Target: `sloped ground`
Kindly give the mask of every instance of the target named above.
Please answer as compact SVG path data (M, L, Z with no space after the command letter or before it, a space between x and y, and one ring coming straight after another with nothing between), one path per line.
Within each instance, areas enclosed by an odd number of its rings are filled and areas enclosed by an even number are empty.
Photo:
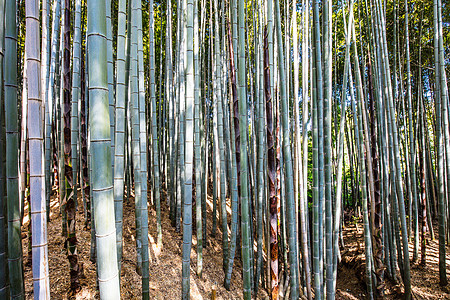
M337 299L366 299L365 266L364 244L363 229L362 224L347 224L344 228L343 235L345 248L342 252L342 263L338 266L337 285ZM412 264L413 250L413 242L409 243L409 250L411 262L411 279L413 299L450 299L449 286L443 287L439 286L438 251L438 241L430 241L426 247L427 258L425 267L419 265L420 259L420 249L418 263ZM385 299L403 299L404 288L402 283L395 283L386 279ZM450 278L450 256L447 254L447 277ZM447 245L446 253L449 254L450 249Z
M84 217L80 200L80 210L77 214L78 261L83 264L84 276L81 280L82 289L75 297L69 294L69 265L64 247L65 239L62 235L60 209L58 201L53 195L51 205L51 213L48 228L49 245L48 247L51 299L98 299L95 264L90 261L90 232L84 228ZM166 203L164 198L161 203L162 213L163 248L159 250L156 244L156 211L149 206L150 289L150 299L181 299L182 234L175 231L170 222ZM224 275L222 269L222 246L220 225L215 238L211 238L212 207L208 204L208 229L207 246L203 251L203 275L200 279L196 274L197 260L195 230L193 237L193 245L191 255L191 299L211 299L212 289L216 290L217 299L242 299L242 267L239 260L235 260L230 292L223 288ZM345 247L342 251L342 262L338 267L336 299L366 299L363 229L361 225L347 224L343 232ZM136 247L134 235L135 228L134 199L130 197L130 201L124 203L124 223L123 232L124 236L123 261L121 273L121 289L122 299L139 299L141 295L141 278L136 272ZM430 241L427 247L427 266L412 265L411 274L414 299L450 299L449 287L440 287L438 273L438 241ZM33 295L31 266L28 260L28 235L27 231L29 220L26 208L22 233L23 244L26 299L32 299ZM402 299L403 287L401 283L395 284L387 280L385 299ZM267 292L259 291L257 299L267 299ZM450 279L450 265L447 263L447 274ZM410 243L410 253L412 258L413 245ZM448 246L446 253L450 253Z
M48 249L51 299L99 299L96 283L96 272L95 265L90 260L90 232L84 228L84 216L82 210L82 201L79 196L79 210L77 214L77 224L78 254L79 262L83 264L85 278L81 279L82 290L74 297L68 294L70 282L69 273L69 265L64 247L65 238L61 236L62 224L58 200L52 195L50 221L48 225L48 232L49 244ZM164 198L161 203L162 213L163 247L159 250L156 244L156 211L149 206L150 291L150 299L181 299L182 233L177 233L170 223L168 211ZM231 290L227 291L223 286L224 274L222 264L222 246L220 226L217 231L216 238L211 238L211 210L208 205L208 228L207 247L203 249L203 273L200 279L196 274L197 266L196 239L194 230L191 258L191 299L211 299L212 289L216 290L217 299L242 299L242 264L235 259L231 284ZM139 299L141 295L141 278L136 272L136 243L134 235L135 229L135 220L134 199L130 197L130 201L124 203L123 252L123 260L121 274L121 291L122 299ZM31 265L27 265L28 237L27 230L29 221L26 209L22 234L24 259L26 265L24 269L26 298L31 300L33 296ZM267 294L261 290L258 294L258 298L265 299Z

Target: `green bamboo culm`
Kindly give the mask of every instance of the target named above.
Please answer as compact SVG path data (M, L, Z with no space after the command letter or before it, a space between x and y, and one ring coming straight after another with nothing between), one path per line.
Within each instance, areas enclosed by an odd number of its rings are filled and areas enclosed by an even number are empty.
M168 172L169 175L167 179L167 188L168 194L167 201L170 208L170 217L172 218L173 211L174 195L174 153L175 149L174 144L174 110L173 83L172 48L172 5L171 1L167 1L166 6L166 30L165 53L165 66L166 70L165 75L165 100L169 106L169 134L168 138L169 144L169 160L170 166Z
M187 0L181 0L179 3L180 14L179 21L180 26L179 35L179 40L178 55L179 59L178 70L178 90L179 88L178 97L179 101L178 114L178 122L179 120L178 129L178 165L177 196L176 221L176 227L177 231L180 231L182 210L182 200L184 197L186 176L185 175L185 137L185 111L186 103L185 99L186 95L186 61L187 57L186 44L186 18Z
M52 141L51 136L52 132L52 128L54 104L54 92L55 86L54 86L56 66L58 60L59 50L58 45L60 26L60 13L61 9L60 0L54 1L53 10L51 43L49 43L51 46L49 73L48 71L46 81L45 116L45 141L46 181L46 188L47 215L49 220L50 206L51 178L51 165L53 161L52 154Z
M71 79L70 26L71 22L71 1L65 0L64 19L64 27L63 74L63 123L64 157L64 181L66 192L64 211L66 218L66 231L67 257L69 262L70 276L70 290L74 293L80 289L80 280L81 270L78 263L76 231L76 198L77 194L76 189L75 182L77 174L74 170L72 163L73 158L77 156L76 151L76 140L74 145L71 140L78 135L72 126L72 120L77 119L78 105L74 106L73 95L78 93L78 91L73 91ZM81 16L81 3L80 5L77 19L79 25ZM77 63L80 61L74 60L74 71L78 72L78 68ZM76 112L70 112L73 105ZM73 39L80 39L80 35ZM71 153L73 149L76 153ZM77 81L76 89L79 83ZM76 124L76 129L78 128L78 124ZM73 77L77 77L76 73Z
M312 247L315 297L319 300L323 298L323 285L321 284L323 280L323 255L321 251L323 242L323 235L321 231L322 225L323 182L323 117L322 113L323 97L322 71L321 67L322 63L321 56L320 30L319 13L319 2L314 0L313 11L313 28L312 32L313 36L313 60L312 81L313 115L313 217L313 243Z
M149 299L149 260L148 237L148 232L147 185L148 180L147 163L147 140L148 136L147 134L146 107L144 79L144 65L143 42L142 6L141 0L137 0L137 12L135 15L137 19L137 35L138 71L138 100L139 122L139 145L141 186L141 195L139 203L136 209L141 220L141 246L142 268L142 299ZM149 5L153 5L153 1L150 1Z
M326 281L326 291L327 299L335 299L335 286L333 278L333 242L332 232L333 222L332 218L333 214L332 184L333 180L332 167L332 120L331 122L333 104L332 93L332 20L332 0L325 0L323 3L323 18L324 30L323 34L324 68L324 99L323 103L324 125L324 174L325 180L324 184L325 226L325 243L326 247L325 251Z
M106 42L106 4L104 0L89 0L87 8L87 20L88 26L87 31L89 50L88 62L89 104L90 143L92 172L91 176L96 240L98 280L100 299L120 299L119 275L117 266L116 237L114 222L114 208L113 189L110 136L109 108L107 79Z
M180 33L175 36L176 45L174 53L173 66L173 71L168 75L173 74L172 83L167 85L171 88L171 92L167 94L172 97L172 101L169 100L172 105L172 118L171 122L172 126L172 136L171 165L172 176L171 177L172 182L171 187L171 191L169 188L170 198L170 215L172 226L176 228L178 233L180 228L179 219L179 212L178 210L181 206L179 181L180 175L180 164L178 164L179 157L178 154L179 147L178 146L178 142L180 138L179 129L180 131L179 122L179 111L180 103L179 98L181 90L179 87L180 76L179 71L182 60L179 56ZM177 34L181 29L180 12L181 1L176 1L177 17L175 26ZM174 13L169 9L170 15L168 15L168 26L172 25L171 17ZM169 48L173 43L171 37L171 33L168 33L170 38ZM171 48L168 53L172 53Z
M184 180L181 171L181 167L184 163L184 155L180 155L180 151L185 149L183 148L181 141L185 137L181 134L182 124L181 120L182 118L181 108L185 102L181 100L184 96L184 84L180 84L180 82L184 82L184 72L180 72L184 67L184 56L180 56L182 45L183 21L181 17L182 13L183 0L177 0L176 3L177 12L176 33L176 45L174 63L175 63L173 91L174 98L173 105L174 105L173 114L174 131L173 140L173 162L171 163L173 167L174 176L172 177L174 182L173 185L171 207L171 214L172 224L178 233L180 231L181 207L181 197L182 193L181 189L182 181Z
M212 169L213 187L212 186L213 206L212 237L216 237L217 227L217 199L220 187L220 162L219 145L218 122L218 100L221 94L220 91L220 49L219 28L218 23L214 22L214 28L211 21L211 29L214 34L214 42L211 42L211 56L213 60L211 64L212 86L212 102L211 104L213 113L212 144L212 153L211 157L212 161ZM213 5L211 5L211 20L214 18L215 20L218 18L216 6L216 0L215 0ZM214 16L213 14L213 7L214 5Z
M193 168L194 146L194 102L195 94L194 90L195 86L194 61L194 0L187 0L186 21L186 69L185 124L185 131L186 135L185 144L185 154L184 175L185 173L184 192L183 219L183 247L182 254L183 258L182 267L182 299L190 300L190 256L192 244L192 198L193 194L192 187Z
M5 100L3 88L0 88L0 298L5 299L9 298L9 277L8 272L7 249L7 226L8 226L6 217L7 213L6 206L7 199L6 188L6 142L5 119ZM0 83L3 83L4 75L4 68L5 46L4 41L5 27L0 25ZM5 0L0 0L0 24L4 24L5 13Z
M304 278L308 300L312 300L311 281L311 268L309 254L310 256L310 238L308 238L309 233L308 202L308 143L309 139L308 135L307 124L309 117L309 108L308 99L309 95L308 91L309 83L309 50L309 20L310 8L308 0L304 0L304 11L302 14L302 97L303 101L302 114L302 162L300 165L303 175L302 191L299 193L304 196L300 198L300 203L299 207L300 211L300 224L301 232L302 254L302 266L305 275Z
M230 243L229 260L227 264L227 269L225 273L224 286L227 290L230 290L230 284L234 260L235 256L238 233L239 205L238 182L236 146L235 132L235 120L239 120L237 115L232 115L233 122L230 122L231 154L232 159L231 160L232 165L231 172L231 199L232 203L231 207L232 211L231 224L231 232ZM231 40L231 36L228 34L228 47L230 59L229 60L230 67L231 95L234 103L237 99L236 73L234 57L234 46Z
M142 275L142 241L141 237L142 229L142 219L140 213L142 193L142 181L141 164L142 166L140 151L140 125L139 102L138 59L138 17L140 6L139 0L132 0L131 9L131 63L130 67L131 85L131 96L130 107L132 127L131 129L132 137L132 156L134 183L135 199L134 197L135 207L136 239L137 257L136 270L139 275Z
M114 210L115 214L116 242L118 267L119 273L121 269L122 251L123 212L124 184L125 169L125 129L126 125L125 112L125 104L128 100L128 95L126 92L126 63L125 59L126 55L126 48L129 48L129 44L126 44L126 14L127 0L120 0L118 3L118 30L117 37L116 84L116 91L115 138L116 146L115 144L114 183Z
M345 15L343 17L345 33L345 40L346 44L345 53L343 85L341 96L341 110L338 141L337 144L338 145L337 164L336 189L336 195L335 212L333 228L333 280L334 290L336 289L337 271L338 260L339 240L343 202L342 187L342 178L344 161L344 132L346 121L346 106L348 75L350 67L350 51L351 29L350 25L353 21L353 1L350 1L349 8L349 15L348 20L349 24L347 26Z
M41 11L42 9L41 18L42 37L41 39L42 43L41 52L41 98L44 102L44 138L45 140L47 138L45 133L46 129L45 119L48 118L47 113L48 109L45 104L47 100L47 85L49 73L49 64L51 43L49 41L50 37L50 16L51 12L49 0L42 1ZM47 142L44 140L45 172L46 195L46 199L47 221L49 216L50 194L50 163L47 159L47 153L45 149ZM0 24L4 24L4 22L0 20Z
M410 211L410 216L413 220L414 239L413 262L417 260L418 255L419 241L418 232L419 234L418 225L418 198L416 172L416 158L415 147L416 149L415 134L413 128L413 115L411 83L410 51L409 30L409 22L408 1L406 0L405 3L405 27L406 59L406 64L407 80L406 79L407 88L408 121L409 141L410 173L409 177L412 185L408 188L410 192L412 189L412 199L409 200L413 202L413 213Z
M309 94L309 72L310 66L309 62L310 58L308 56L310 51L309 47L310 43L310 32L309 25L310 5L308 0L302 0L304 9L302 16L302 97L303 101L302 114L302 167L304 176L303 177L303 199L300 199L300 218L301 226L303 267L305 271L305 281L308 299L312 299L311 284L311 269L309 256L310 250L310 238L307 237L309 231L308 212L307 206L308 204L308 175L308 142L309 140L307 127L307 123L309 119L309 106L308 102Z
M289 105L288 96L286 93L286 87L284 84L286 81L284 56L283 45L280 41L282 40L280 8L279 0L275 0L276 31L278 42L278 70L280 79L281 121L283 136L282 145L286 192L286 201L288 233L289 256L290 272L291 276L290 285L290 295L291 299L298 299L299 295L298 259L297 250L297 238L295 210L294 190L293 183L293 174L291 150L289 140L290 136L289 129Z
M367 262L370 262L366 264L366 272L367 288L369 295L370 299L373 299L373 291L372 274L372 270L370 261L372 256L372 247L370 230L369 225L368 209L367 198L368 200L367 194L366 175L365 166L361 161L361 171L360 173L362 202L363 210L363 223L364 229L365 251L365 257ZM361 106L358 101L358 110L359 134L358 132L361 141L363 138L363 135L361 110ZM364 144L362 141L359 144L359 153L360 157L364 157Z
M114 175L115 157L115 111L114 91L113 58L113 47L112 36L113 34L112 29L111 0L106 0L106 28L107 50L106 54L107 58L107 78L108 92L109 106L110 120L110 124L111 152L111 159L113 175Z
M161 217L160 194L159 154L158 151L159 147L157 121L157 112L155 92L155 79L154 72L155 74L154 57L154 39L153 0L148 2L150 7L149 12L150 13L149 20L149 41L150 63L150 92L151 106L152 118L151 122L153 155L152 154L153 162L153 174L152 178L154 182L154 197L156 206L157 226L157 243L158 247L162 248L162 238Z
M364 235L365 251L366 267L367 292L369 293L369 298L374 299L373 288L374 284L372 276L372 265L371 260L373 259L372 238L370 231L368 205L368 197L366 180L366 167L362 160L363 160L365 151L370 151L370 149L365 149L363 126L363 109L365 109L364 96L362 89L361 78L359 68L359 63L356 49L354 49L355 55L355 69L357 84L357 96L358 100L357 107L357 119L359 132L354 133L359 135L359 144L357 143L360 161L360 183L362 202ZM349 66L350 71L349 74L350 88L353 92L353 80L351 70ZM352 30L354 30L354 26L352 26Z
M252 285L251 278L252 272L250 262L250 251L252 251L252 246L250 242L251 235L249 221L249 204L248 189L247 138L248 133L247 118L246 76L245 45L246 36L245 33L245 4L244 0L238 0L238 26L239 30L238 37L238 93L239 110L240 154L240 190L241 212L242 253L243 271L243 278L244 300L251 300Z
M258 110L257 119L258 148L257 153L257 229L257 256L256 260L255 293L257 294L259 286L259 281L263 268L262 266L263 262L262 256L263 242L263 204L265 199L264 170L264 157L265 153L264 146L264 130L265 126L264 119L264 93L263 84L264 80L263 45L263 38L262 34L263 29L262 5L262 1L259 0L257 5L260 12L258 16L258 40L259 45L256 50L257 54L256 66L257 70L257 106Z
M440 285L443 286L447 285L446 264L446 260L445 255L446 251L445 247L446 237L445 229L446 217L445 193L444 184L445 179L444 172L444 154L443 133L444 129L440 126L443 118L442 113L445 99L443 93L445 93L446 88L445 75L445 69L441 67L441 60L440 47L442 36L441 26L442 26L440 17L441 3L439 0L434 0L433 3L434 29L434 48L435 76L436 82L439 87L438 91L435 95L436 127L437 161L437 167L438 203L439 242L439 271Z
M8 225L8 265L9 271L10 293L11 299L24 299L24 283L23 278L22 255L19 194L18 175L18 124L17 101L17 25L16 20L17 14L16 1L6 1L5 10L5 62L9 65L4 70L5 119L6 141L6 157L8 158L6 168L7 217Z
M32 259L33 281L34 299L50 299L50 294L48 262L47 219L45 195L46 195L44 168L44 132L43 123L44 117L43 102L41 90L40 69L41 65L40 58L40 34L39 9L38 0L29 0L25 2L26 22L26 34L25 41L26 45L27 71L27 81L28 113L27 123L29 142L30 182L30 212L33 217L31 219L32 241Z
M73 190L75 202L77 199L77 185L79 166L77 147L79 134L78 127L79 129L79 99L81 95L80 80L80 74L81 34L81 0L75 0L75 7L74 34L73 41L72 76L71 121L71 154L72 170Z
M65 53L70 52L70 41L64 42L70 38L70 7L66 4L71 1L61 0L61 27L59 43L59 56L57 69L56 88L55 94L56 114L57 131L56 133L57 155L58 185L60 208L60 212L62 215L62 231L61 233L63 237L67 237L67 226L66 195L71 195L71 180L66 180L66 171L65 155L66 156L65 142L70 140L70 131L67 137L64 133L65 127L65 114L71 109L65 107L66 94L70 94L70 92L66 93L66 89L68 91L70 68L70 55ZM68 162L68 173L70 172L69 168L70 162ZM66 150L70 152L70 148Z
M198 16L198 0L194 0L194 73L195 77L194 104L194 149L195 171L195 177L196 217L197 245L197 274L200 278L202 277L203 255L203 245L202 212L202 192L203 194L201 175L202 168L201 151L200 112L201 114L200 96L200 78L199 61L201 60L199 50L199 39Z
M223 67L221 64L221 55L219 25L219 13L218 0L214 0L215 28L214 40L215 42L215 71L216 75L215 79L216 83L216 88L215 93L216 97L215 102L217 118L217 131L218 135L215 140L219 144L215 147L220 151L216 154L220 159L219 166L216 162L216 169L218 166L220 182L220 195L218 195L221 208L222 230L223 263L224 270L227 270L228 254L228 235L227 224L226 197L226 174L225 157L224 140L223 111L222 98L221 75Z
M232 157L231 190L232 203L231 210L232 208L231 230L230 247L229 256L229 260L227 264L227 269L225 274L224 285L227 290L230 290L230 284L233 266L236 250L236 245L238 230L238 217L239 203L237 171L235 151L235 147L234 135L235 137L234 128L234 122L230 122L231 126L230 130L231 134L231 149L233 154Z

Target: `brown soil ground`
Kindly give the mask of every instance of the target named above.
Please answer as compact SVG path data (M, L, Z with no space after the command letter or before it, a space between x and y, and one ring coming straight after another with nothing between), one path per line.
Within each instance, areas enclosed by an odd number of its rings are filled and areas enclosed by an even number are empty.
M78 261L83 264L84 276L81 280L82 290L75 296L69 295L69 265L64 247L65 238L62 236L60 208L57 199L52 196L50 220L48 224L49 245L48 249L51 299L98 299L95 264L90 261L90 230L85 229L82 209L77 214ZM170 223L166 201L162 200L162 213L163 246L160 250L156 243L156 211L149 206L150 290L150 299L181 299L182 233L176 232ZM200 279L196 274L197 260L195 230L193 236L193 245L191 255L191 299L210 299L213 289L217 294L217 299L242 299L242 266L239 260L235 259L230 292L223 287L224 273L222 269L222 246L220 225L215 238L211 237L212 208L208 204L208 232L207 245L203 252L203 275ZM342 251L342 262L338 267L336 299L366 299L365 281L363 229L361 225L350 224L345 226L343 231L345 247ZM139 299L141 295L141 278L136 272L136 259L134 199L130 197L130 201L124 203L123 256L121 275L121 291L122 299ZM449 287L440 287L438 275L438 241L430 241L427 247L427 264L425 268L414 263L411 270L413 295L415 299L450 299ZM28 257L28 229L29 220L25 209L24 225L22 229L26 298L31 300L33 296L31 267ZM403 284L386 281L386 299L402 299ZM268 299L267 293L260 289L257 299ZM447 263L447 273L450 277L450 265ZM410 244L410 253L412 253L412 244Z
M341 249L342 257L342 261L339 265L338 270L336 299L367 299L365 276L365 266L364 243L363 228L361 223L357 224L352 223L345 226L343 230L343 236L345 248ZM443 287L439 286L438 251L438 241L430 241L426 247L427 258L425 267L420 264L420 248L418 262L412 263L413 253L413 243L409 242L409 249L411 264L411 279L413 299L450 299L449 286ZM401 282L401 279L396 282L386 279L385 295L383 299L403 299L404 288ZM447 277L450 277L450 266L447 262ZM447 246L446 253L449 253L450 247ZM448 254L445 259L450 260L450 256Z
M96 283L96 272L95 265L90 260L90 231L84 227L84 217L81 205L82 201L79 196L80 209L77 213L77 224L78 254L79 262L83 264L85 278L81 279L82 290L74 297L68 293L70 284L69 271L69 265L64 247L65 238L61 235L62 229L62 223L58 199L52 196L50 221L48 225L48 249L51 299L99 299ZM161 200L161 210L163 238L163 246L160 250L157 245L156 224L156 211L149 206L149 247L150 269L150 299L181 299L182 233L175 230L170 224L169 213L165 200ZM208 234L206 248L203 248L203 273L201 279L196 275L197 265L196 238L194 230L191 257L191 274L190 278L191 294L191 299L211 299L212 290L216 291L217 299L243 299L242 272L242 266L239 260L235 259L231 282L230 292L223 287L224 277L222 255L222 234L219 225L215 238L211 237L212 208L208 205ZM130 197L130 201L124 203L123 228L123 257L121 275L121 293L122 299L141 299L141 278L136 271L135 213L134 206L134 199ZM29 222L26 209L22 233L25 268L24 268L26 299L32 299L33 294L31 266L28 262L28 235L27 230ZM267 294L261 288L258 294L258 299L267 299Z

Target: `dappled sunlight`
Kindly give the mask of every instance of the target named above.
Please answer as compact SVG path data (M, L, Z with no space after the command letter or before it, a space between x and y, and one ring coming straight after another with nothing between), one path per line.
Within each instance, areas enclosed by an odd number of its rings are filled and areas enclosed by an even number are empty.
M155 241L155 240L151 234L148 234L148 237L150 248L153 251L149 251L151 256L152 253L157 263L159 263L159 256L161 253L161 249L157 244ZM151 258L150 259L151 261Z

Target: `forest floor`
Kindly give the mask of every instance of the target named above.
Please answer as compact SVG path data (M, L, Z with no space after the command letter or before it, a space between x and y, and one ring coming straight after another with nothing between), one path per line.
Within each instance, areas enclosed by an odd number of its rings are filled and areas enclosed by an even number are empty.
M367 295L366 291L365 272L364 228L361 223L350 222L346 224L343 229L343 237L345 248L341 250L342 260L338 267L336 299L366 299ZM438 261L439 259L438 240L429 241L426 247L426 267L420 265L421 251L419 244L419 253L417 262L413 263L413 250L414 246L412 242L409 243L409 250L411 265L411 279L413 299L450 299L450 286L441 287L439 284L439 272ZM400 280L396 283L386 278L385 283L385 294L384 299L403 299L404 287ZM447 244L446 250L447 270L448 279L450 275L450 256L449 254L450 248ZM437 226L434 226L435 234L437 234Z
M80 209L77 213L76 229L78 244L78 260L83 266L84 276L81 280L81 289L75 297L69 293L69 265L64 247L65 239L62 235L62 223L59 204L56 197L52 195L50 219L48 226L48 249L51 299L98 299L95 264L90 261L90 230L85 228L80 196L79 199ZM159 249L156 242L156 211L149 206L150 294L150 299L181 299L182 233L177 231L171 226L166 201L161 200L161 210L163 238L163 248ZM211 299L212 290L216 291L217 299L242 299L242 266L239 260L235 259L231 283L231 290L227 291L223 286L224 274L222 270L222 246L220 225L215 238L211 237L212 202L208 206L208 232L207 245L203 250L203 274L201 279L196 274L197 265L196 239L194 230L191 257L191 299ZM366 299L365 283L363 227L354 223L344 226L344 240L345 248L342 252L342 262L338 267L336 299ZM124 203L123 228L123 257L121 275L121 291L122 299L139 299L141 295L141 278L136 271L136 255L134 198ZM439 287L438 268L438 241L431 241L427 247L427 264L425 268L418 265L412 265L411 272L414 299L450 299L449 287ZM23 253L26 299L32 299L33 295L31 266L28 256L28 228L29 220L26 206L22 231ZM402 299L403 285L386 282L386 299ZM257 299L268 299L267 293L260 288ZM447 263L447 273L450 277L450 265ZM410 244L410 253L412 253L412 244Z
M90 243L91 239L90 230L85 229L84 222L85 218L82 209L82 199L78 197L79 209L76 216L76 230L78 245L78 261L83 264L84 276L80 281L82 289L75 297L68 293L70 284L69 265L64 246L65 239L62 235L62 222L58 200L54 194L51 198L51 207L50 220L48 224L48 253L51 299L99 299L96 283L96 266L90 259ZM171 226L168 210L164 196L161 202L161 213L163 237L163 245L161 250L157 245L156 220L156 211L149 206L149 231L150 299L181 299L182 238L182 232L176 232L175 228ZM223 287L224 276L222 254L222 233L218 222L216 237L211 237L212 201L208 203L207 245L203 249L203 266L202 279L196 275L197 266L196 237L194 230L191 257L191 269L190 284L191 299L211 299L212 290L216 291L217 299L243 299L242 263L235 258L231 282L230 292ZM124 201L123 216L123 255L121 275L121 299L139 299L141 295L141 278L136 271L135 211L134 206L134 198L130 197L130 201ZM33 299L32 274L31 265L28 258L28 228L29 220L26 206L22 229L23 253L26 299ZM258 293L258 299L267 299L267 293L261 289Z

